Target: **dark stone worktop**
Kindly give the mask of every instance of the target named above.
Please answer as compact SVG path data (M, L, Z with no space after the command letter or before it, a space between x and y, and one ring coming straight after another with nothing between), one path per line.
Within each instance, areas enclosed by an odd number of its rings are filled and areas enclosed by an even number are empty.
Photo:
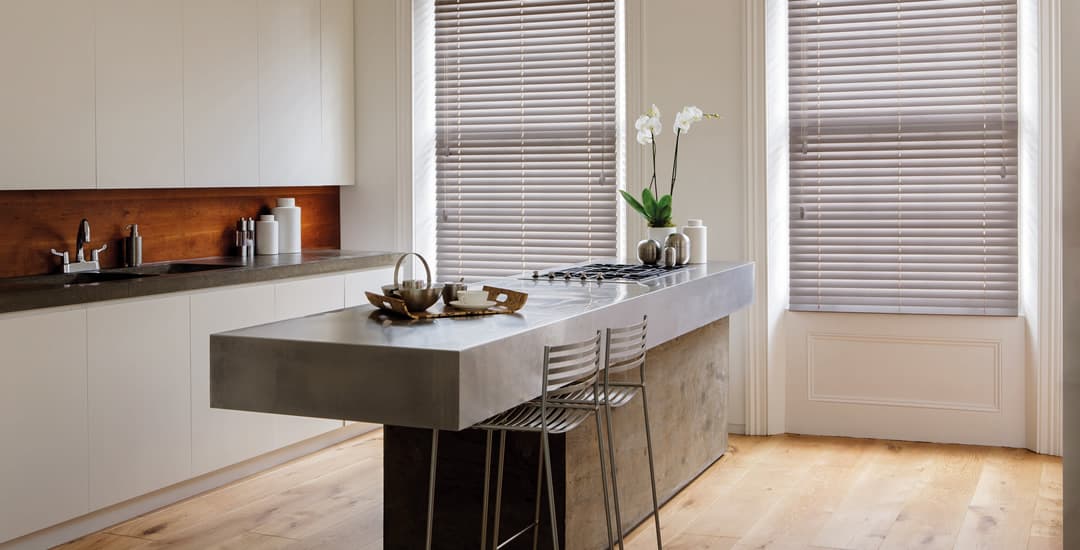
M144 265L139 267L103 270L104 276L126 277L135 274L145 275L140 277L79 284L65 284L81 274L57 274L0 279L0 313L87 303L209 288L360 270L375 267L393 265L400 254L378 251L313 250L295 254L282 254L271 256L256 256L250 259L235 257L206 258ZM183 272L167 272L170 266L180 266Z

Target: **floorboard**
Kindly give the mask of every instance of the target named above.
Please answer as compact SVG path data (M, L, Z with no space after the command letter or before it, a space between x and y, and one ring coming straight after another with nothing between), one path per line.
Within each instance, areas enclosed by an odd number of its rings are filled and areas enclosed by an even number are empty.
M1058 550L1062 548L1062 460L1014 449L841 438L785 435L770 437L731 436L731 450L661 509L662 533L668 550L832 549L841 550L947 549ZM382 546L382 438L377 431L63 545L63 550L230 549L311 550L318 549L380 550ZM655 549L653 521L648 520L627 537L627 550Z

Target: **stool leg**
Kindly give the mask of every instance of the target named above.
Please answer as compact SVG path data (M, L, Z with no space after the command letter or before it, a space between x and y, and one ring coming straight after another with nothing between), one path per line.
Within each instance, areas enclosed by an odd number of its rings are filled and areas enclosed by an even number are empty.
M490 477L491 455L493 434L491 430L486 430L486 440L485 463L483 488L482 527L480 549L483 550L486 548L486 541L488 521L488 511L489 495Z
M642 392L642 403L644 418L650 473L652 496L654 507L654 519L657 543L658 550L662 550L662 539L659 513L658 494L657 496L655 469L653 455L653 450L647 402L647 395L644 383L641 388Z
M500 438L497 473L496 489L495 513L493 535L493 549L497 548L499 544L499 535L501 512L503 482L504 464L506 436L506 430L500 431Z
M607 482L607 474L605 466L605 460L602 439L602 431L600 419L599 407L594 413L594 417L596 426L596 436L601 477L608 541L608 548L614 548L612 531L611 516L611 512L609 504L609 494ZM621 546L621 533L620 535L620 548ZM613 469L615 464L612 464Z
M432 544L432 533L434 506L436 475L437 458L438 454L438 445L439 429L432 429L432 441L431 460L429 480L428 508L427 513L426 543L425 548L431 550Z
M552 541L554 550L560 550L557 522L557 517L554 493L553 477L551 468L550 447L548 435L546 428L542 432L542 450L544 458L548 491L548 498L553 540Z
M612 409L609 404L605 404L604 410L607 427L608 451L610 459L611 473L613 490L616 524L616 529L618 536L618 541L620 550L624 549L623 542L621 511L619 500L615 447L613 442Z
M538 465L536 483L536 494L535 509L533 531L533 550L538 550L538 540L540 523L540 518L542 498L544 456L543 453L538 453ZM541 449L544 443L541 440Z

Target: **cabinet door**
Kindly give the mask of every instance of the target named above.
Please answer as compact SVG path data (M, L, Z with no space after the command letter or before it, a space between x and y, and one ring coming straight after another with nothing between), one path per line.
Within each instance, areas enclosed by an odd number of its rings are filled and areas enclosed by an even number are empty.
M88 512L89 508L87 485L88 438L85 418L87 402L86 343L86 316L83 310L0 317L0 348L4 356L0 363L0 459L0 542L26 534Z
M290 319L338 309L344 307L344 275L331 276L285 282L276 285L275 315L278 320ZM342 420L335 420L287 416L282 415L276 418L275 429L275 446L282 447L343 426Z
M197 476L262 454L274 449L274 416L268 414L210 408L209 336L214 333L243 328L274 321L274 285L261 285L208 292L191 296L191 387L192 475Z
M345 275L345 307L355 307L361 305L370 304L364 293L368 291L379 293L382 285L393 283L394 267L380 267L351 273Z
M87 309L88 337L89 429L90 451L90 504L95 510L191 477L191 455L189 296L171 296L95 307Z
M93 3L82 0L9 0L0 3L0 147L0 189L94 188L94 54Z
M258 0L187 0L184 5L184 87L184 144L186 185L190 187L229 187L258 185L259 154L258 29Z
M355 180L355 131L353 13L353 0L322 0L321 90L322 154L319 170L322 185L352 185Z
M321 21L319 0L259 0L258 32L259 36L259 90L260 184L266 186L312 185L318 183L317 169L321 155L320 29Z
M182 70L182 6L180 0L98 0L96 18L96 90L97 180L100 188L183 187L182 123L183 91Z

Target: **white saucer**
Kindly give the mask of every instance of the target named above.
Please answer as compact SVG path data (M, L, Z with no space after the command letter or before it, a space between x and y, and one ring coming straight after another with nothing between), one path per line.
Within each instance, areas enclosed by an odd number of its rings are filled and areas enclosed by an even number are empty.
M459 300L457 301L452 301L449 305L456 308L464 310L473 311L485 310L497 304L497 301L488 301L478 304L466 304Z

